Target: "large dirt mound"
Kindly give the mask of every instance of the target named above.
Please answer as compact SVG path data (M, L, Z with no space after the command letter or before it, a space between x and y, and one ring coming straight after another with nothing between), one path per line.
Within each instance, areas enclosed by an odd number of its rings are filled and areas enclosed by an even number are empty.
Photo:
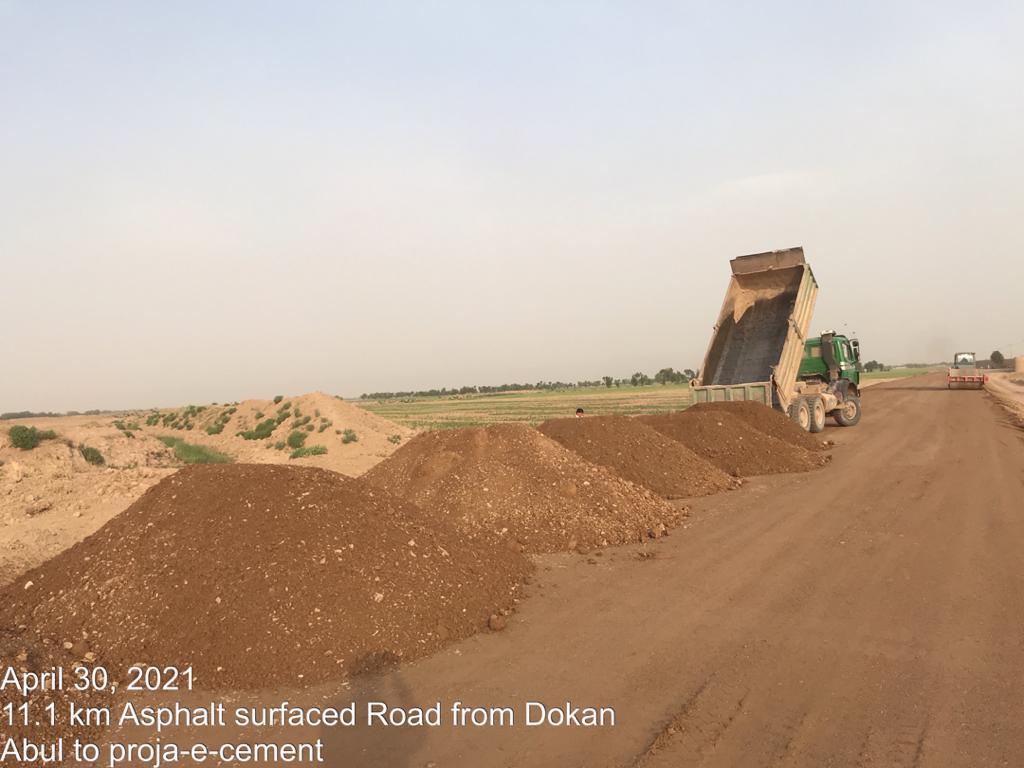
M752 427L736 415L722 411L689 409L678 413L635 417L653 428L682 443L724 471L737 477L766 474L805 471L821 466L827 458L767 435Z
M0 594L0 627L26 625L54 643L83 642L109 666L141 662L193 666L203 686L247 688L271 684L310 682L339 676L384 653L408 658L435 650L446 638L466 636L485 626L490 615L509 607L529 562L510 547L465 535L378 489L322 469L260 465L189 466L159 483L96 533L40 567L26 573Z
M453 520L465 531L489 531L510 537L530 552L552 552L638 541L677 522L682 514L649 491L588 462L526 424L501 424L482 428L434 431L419 435L365 475L366 480L405 497L442 518Z
M541 432L591 462L608 468L620 476L645 487L668 499L707 495L734 487L735 481L718 468L679 442L632 418L621 416L595 416L584 418L563 418L546 421L538 427Z
M336 396L320 392L282 398L278 401L251 399L229 405L192 406L131 414L132 420L140 426L139 435L178 437L188 442L212 447L242 462L317 466L355 476L364 472L394 450L413 435L412 431ZM293 431L304 435L302 447L323 450L291 459L296 446L287 442Z
M716 411L732 413L757 430L770 436L808 450L817 451L826 450L829 446L828 442L802 429L782 412L759 403L748 401L723 402L703 403L692 406L693 412Z

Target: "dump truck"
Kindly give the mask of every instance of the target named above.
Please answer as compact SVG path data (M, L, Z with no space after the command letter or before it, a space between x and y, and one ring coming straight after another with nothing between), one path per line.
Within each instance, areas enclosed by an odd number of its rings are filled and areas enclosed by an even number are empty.
M820 433L829 414L841 426L855 426L861 418L859 341L830 330L810 339L807 335L819 287L800 247L736 257L730 261L732 275L699 375L691 381L692 399L694 403L742 400L759 402L788 414L803 430Z
M974 352L956 352L953 357L953 365L948 369L947 380L947 389L982 389L987 382L987 376L976 366L976 356Z

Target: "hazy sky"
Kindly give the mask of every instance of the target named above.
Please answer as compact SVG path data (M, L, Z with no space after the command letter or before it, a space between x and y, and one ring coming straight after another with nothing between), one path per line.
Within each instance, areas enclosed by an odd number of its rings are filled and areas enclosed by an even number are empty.
M1024 54L1020 3L622 2L60 2L0 0L0 405L1 410L178 405L320 389L352 396L369 390L584 378L699 366L735 255L803 244L822 288L813 327L856 331L866 357L891 362L948 358L955 349L1024 351Z

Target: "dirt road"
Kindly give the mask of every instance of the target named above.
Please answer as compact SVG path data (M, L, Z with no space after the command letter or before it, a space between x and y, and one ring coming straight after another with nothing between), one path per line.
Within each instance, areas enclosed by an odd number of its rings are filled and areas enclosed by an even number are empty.
M828 429L837 444L834 463L820 472L755 480L742 491L694 501L690 526L653 547L655 558L639 558L636 548L621 548L597 557L551 556L545 558L531 597L501 634L480 636L336 698L376 696L406 706L459 700L472 705L512 706L520 716L524 701L615 707L616 727L595 729L505 728L367 729L326 732L328 765L448 766L1019 766L1024 759L1024 695L1018 680L1024 665L1024 442L1020 431L1003 423L1001 411L980 392L946 390L943 377L935 375L880 385L864 394L864 421L857 429Z

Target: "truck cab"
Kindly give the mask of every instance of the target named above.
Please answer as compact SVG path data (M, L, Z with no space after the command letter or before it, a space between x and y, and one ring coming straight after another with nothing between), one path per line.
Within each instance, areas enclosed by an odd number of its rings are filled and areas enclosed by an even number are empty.
M818 337L805 339L804 353L799 370L798 378L804 381L818 380L826 384L843 380L847 381L855 391L859 390L861 366L859 344L858 340L826 330Z

